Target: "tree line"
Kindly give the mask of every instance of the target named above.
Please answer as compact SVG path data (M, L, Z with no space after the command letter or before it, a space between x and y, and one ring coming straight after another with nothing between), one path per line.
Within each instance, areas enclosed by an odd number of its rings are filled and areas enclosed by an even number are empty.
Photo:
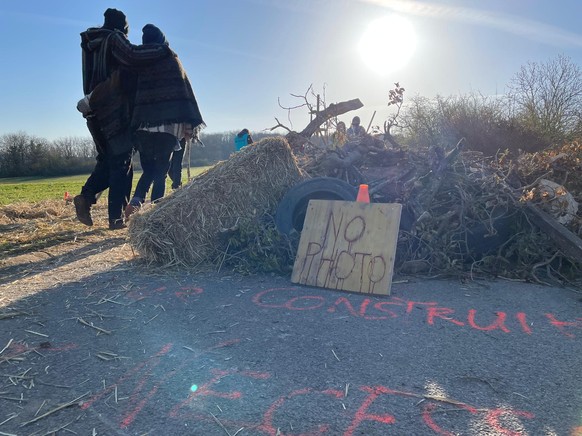
M405 109L397 120L392 119L388 122L403 143L413 146L440 146L446 149L463 137L470 148L491 156L497 152L507 150L515 154L522 152L535 152L553 145L561 145L566 142L582 139L582 69L567 57L560 55L545 62L528 62L514 75L507 87L507 92L502 95L487 96L477 93L446 97L439 96L430 100L420 96L414 96L408 101Z
M416 95L404 102L404 88L397 83L396 88L388 93L388 106L397 106L397 114L384 123L383 129L379 126L372 127L372 132L397 141L388 142L413 147L425 147L438 146L446 149L463 137L470 148L491 156L500 150L518 153L522 151L533 152L569 141L582 140L582 69L566 56L559 56L542 63L531 62L521 67L507 86L507 92L499 96L484 96L478 93L430 99ZM0 177L53 176L85 174L91 171L95 162L94 145L91 138L68 137L50 141L20 132L0 135ZM238 131L229 131L221 133L201 133L200 143L194 143L190 150L190 155L184 157L184 163L193 166L206 166L228 158L234 151L234 137ZM327 144L335 123L326 123L328 129L312 141ZM266 132L251 132L255 141L273 134ZM139 169L139 159L133 160Z
M21 132L0 135L0 178L19 177L44 177L63 176L90 173L95 165L96 152L92 137L70 137L60 138L52 141ZM230 132L201 134L200 141L194 141L190 149L190 156L184 156L183 165L200 166L207 166L228 158L234 151L234 137L239 131ZM252 134L254 141L273 135L260 132ZM134 159L135 168L139 169L139 159Z

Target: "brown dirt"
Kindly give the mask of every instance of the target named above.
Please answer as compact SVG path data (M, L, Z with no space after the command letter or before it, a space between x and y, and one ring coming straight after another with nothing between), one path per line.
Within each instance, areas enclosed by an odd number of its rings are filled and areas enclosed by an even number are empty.
M93 209L94 227L87 227L76 220L74 206L63 201L48 201L39 203L18 203L0 207L0 307L4 307L19 299L66 282L82 280L90 275L104 271L125 262L137 266L137 257L127 242L127 229L109 231L107 225L107 211L106 204L97 204Z

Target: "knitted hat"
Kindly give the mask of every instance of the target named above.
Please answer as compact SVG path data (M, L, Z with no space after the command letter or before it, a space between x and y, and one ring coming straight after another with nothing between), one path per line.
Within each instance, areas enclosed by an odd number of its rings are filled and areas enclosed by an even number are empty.
M105 18L103 28L111 30L119 30L128 35L129 27L124 13L116 9L109 8L105 11L104 16Z
M142 30L143 34L142 35L142 43L145 44L153 44L153 43L169 45L163 32L159 28L152 24L146 24Z

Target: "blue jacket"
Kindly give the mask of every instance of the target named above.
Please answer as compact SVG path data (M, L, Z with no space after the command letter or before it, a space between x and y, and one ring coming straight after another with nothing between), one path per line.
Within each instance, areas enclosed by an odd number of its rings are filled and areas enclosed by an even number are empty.
M248 139L249 135L245 133L246 134L240 135L236 135L234 139L235 149L237 151L239 151L244 147L248 145Z

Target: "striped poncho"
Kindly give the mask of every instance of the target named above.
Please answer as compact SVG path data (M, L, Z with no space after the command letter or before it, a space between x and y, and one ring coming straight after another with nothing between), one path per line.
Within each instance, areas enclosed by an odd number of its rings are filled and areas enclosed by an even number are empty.
M193 91L189 80L178 57L174 54L146 67L140 68L137 78L137 86L135 95L131 125L134 129L170 124L190 124L195 132L205 126Z

